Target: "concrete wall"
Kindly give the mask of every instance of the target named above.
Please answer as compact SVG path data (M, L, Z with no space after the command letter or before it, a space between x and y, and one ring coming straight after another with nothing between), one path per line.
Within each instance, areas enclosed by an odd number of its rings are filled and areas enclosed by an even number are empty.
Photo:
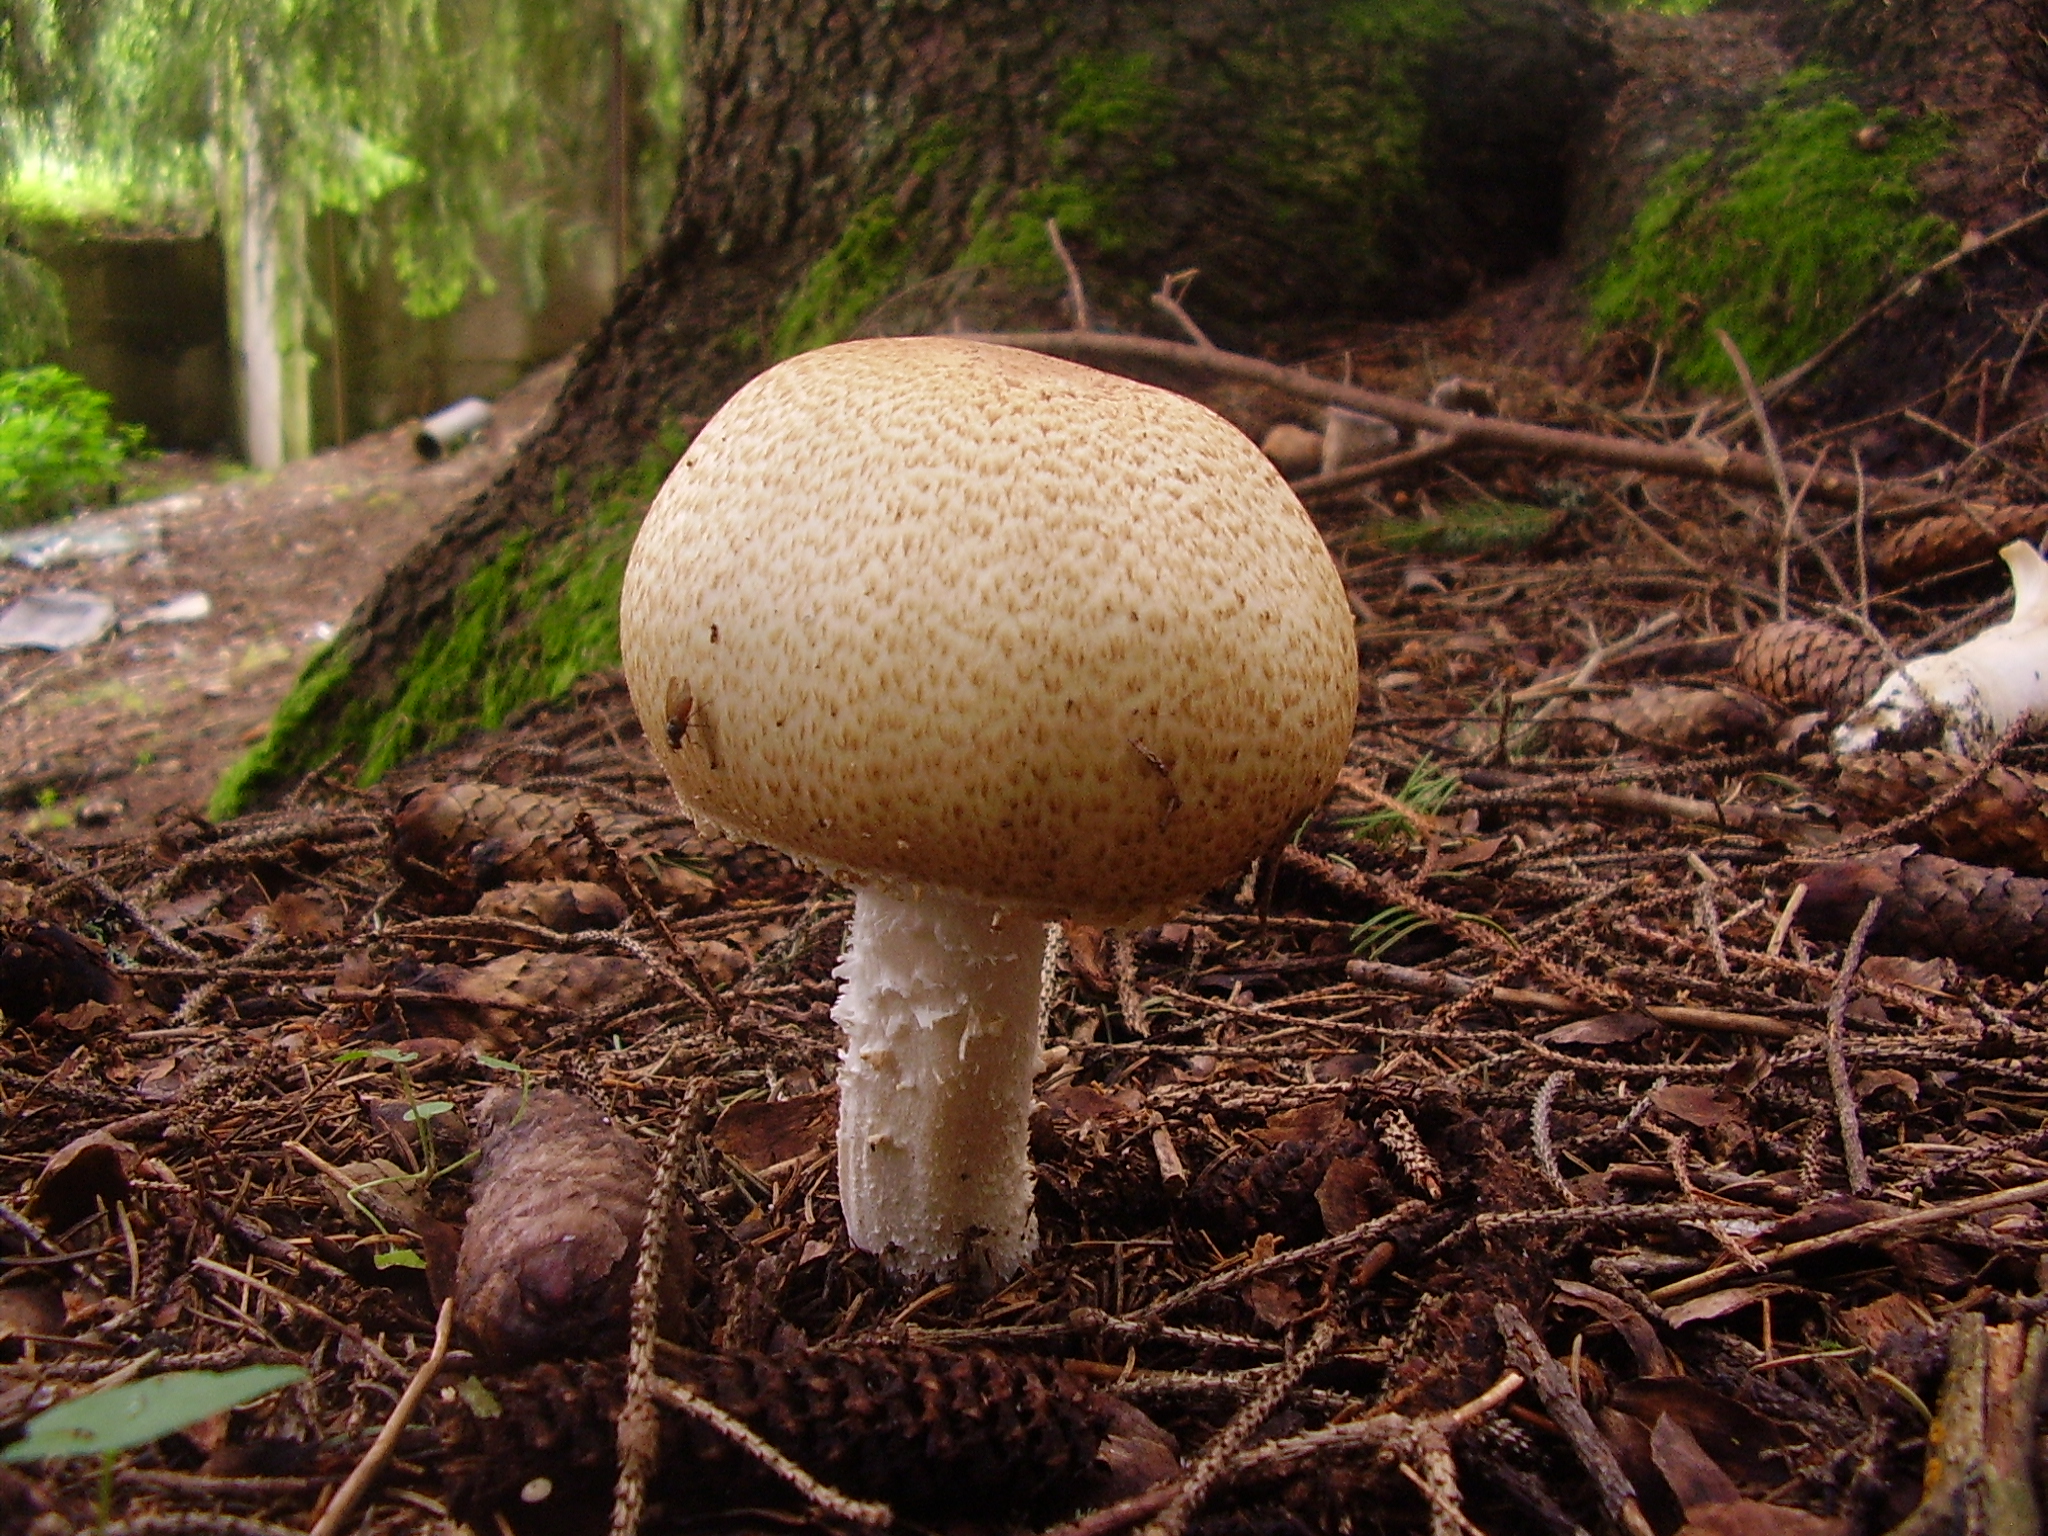
M473 297L449 316L425 322L405 313L397 283L381 269L361 285L349 281L343 261L330 268L327 224L316 219L309 233L310 276L319 302L339 314L338 336L314 335L313 440L316 449L413 419L464 395L496 396L530 369L580 344L609 307L613 276L610 244L596 224L575 225L553 237L544 265L548 297L538 312L529 312L512 261L487 247L482 258L498 279L495 293ZM111 396L116 418L147 426L155 448L232 453L240 452L221 249L212 234L194 238L127 238L41 230L30 246L59 275L69 313L71 345L53 360Z

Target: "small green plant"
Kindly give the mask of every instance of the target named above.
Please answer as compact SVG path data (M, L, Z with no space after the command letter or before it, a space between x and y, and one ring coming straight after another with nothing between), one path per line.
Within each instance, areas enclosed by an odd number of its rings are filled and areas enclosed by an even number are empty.
M1442 509L1440 517L1428 520L1403 518L1365 523L1358 529L1357 542L1405 553L1478 554L1523 549L1534 545L1555 530L1565 514L1560 508L1483 498Z
M1353 951L1367 959L1377 960L1406 939L1432 926L1426 918L1398 907L1387 907L1351 930L1350 939Z
M14 527L45 520L97 499L117 480L122 463L144 451L144 429L112 422L109 398L60 368L45 366L0 373L0 527Z
M28 1420L23 1437L0 1450L0 1461L15 1464L77 1456L110 1456L133 1449L306 1378L308 1373L296 1366L256 1365L225 1372L181 1371L143 1378L68 1399Z
M1424 755L1414 766L1394 798L1395 804L1335 820L1334 825L1359 840L1387 846L1412 840L1419 824L1438 814L1462 785L1457 776L1441 768L1431 757Z

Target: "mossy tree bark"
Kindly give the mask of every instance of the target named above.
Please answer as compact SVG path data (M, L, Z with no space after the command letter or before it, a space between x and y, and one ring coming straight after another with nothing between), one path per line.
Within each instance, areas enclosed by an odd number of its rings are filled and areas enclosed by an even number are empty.
M300 680L264 744L222 784L214 809L223 814L337 754L370 778L399 758L552 692L615 656L616 586L637 517L693 421L775 358L867 329L912 330L1023 319L1061 323L1061 278L1044 227L1056 217L1101 309L1122 325L1146 323L1145 295L1169 268L1202 269L1191 304L1221 342L1306 338L1361 316L1428 313L1553 247L1569 157L1611 83L1604 30L1580 0L895 0L703 0L694 8L686 153L660 247L626 283L536 439L500 480L404 561Z

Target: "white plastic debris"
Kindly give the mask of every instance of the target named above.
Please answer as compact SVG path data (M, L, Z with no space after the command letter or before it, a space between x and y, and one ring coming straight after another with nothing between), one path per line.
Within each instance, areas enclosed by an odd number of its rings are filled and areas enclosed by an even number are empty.
M422 459L432 462L456 451L488 426L494 411L489 402L477 397L466 397L425 418L415 438L415 447Z
M116 617L113 603L100 595L80 590L27 594L0 612L0 649L37 649L61 651L88 645L104 637L112 628Z
M1948 651L1919 658L1888 675L1868 700L1835 731L1831 744L1838 755L1919 747L1939 741L1945 751L1974 758L1996 743L2015 722L2048 723L2048 563L2031 543L2015 540L2000 551L2014 578L2013 617Z
M37 571L80 562L126 559L161 547L163 521L196 510L202 502L198 493L185 492L112 511L84 514L74 518L0 535L0 557Z
M1322 448L1322 473L1330 473L1347 466L1388 456L1400 448L1400 431L1393 424L1379 417L1333 406L1328 409Z
M210 597L206 592L195 591L182 594L134 614L123 622L123 627L130 629L146 625L196 622L207 617L213 612Z

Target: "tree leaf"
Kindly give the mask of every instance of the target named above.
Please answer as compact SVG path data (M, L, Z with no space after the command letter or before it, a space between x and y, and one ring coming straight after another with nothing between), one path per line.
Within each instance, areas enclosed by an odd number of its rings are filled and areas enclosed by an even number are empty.
M306 1379L308 1372L296 1366L256 1365L226 1372L184 1371L145 1378L70 1399L30 1419L23 1438L0 1451L0 1461L19 1463L74 1456L105 1455L139 1447L218 1413L241 1406L282 1387Z

